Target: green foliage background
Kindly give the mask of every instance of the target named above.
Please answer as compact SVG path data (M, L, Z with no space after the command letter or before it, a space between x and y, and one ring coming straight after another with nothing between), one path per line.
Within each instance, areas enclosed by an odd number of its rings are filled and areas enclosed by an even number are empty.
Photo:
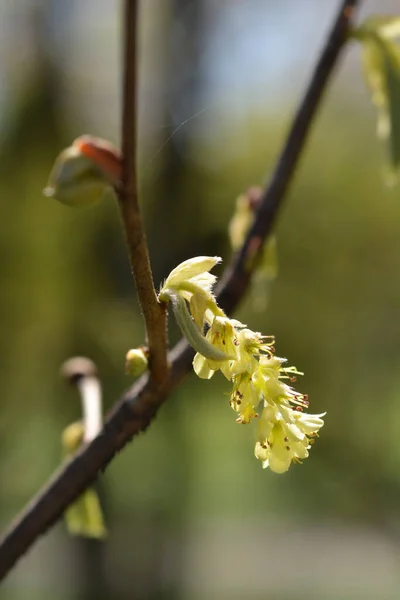
M228 391L222 376L206 383L190 376L162 409L153 425L113 461L101 481L111 537L104 547L69 539L60 523L19 564L0 595L7 600L98 598L288 598L395 598L398 587L398 541L400 501L399 398L400 320L399 188L385 189L381 176L382 153L374 137L374 116L359 81L354 86L346 69L330 89L276 228L280 269L265 312L255 313L247 299L236 316L257 330L277 335L277 352L306 373L298 386L310 396L312 412L327 411L326 424L308 460L282 477L263 471L253 456L252 427L239 427L224 395ZM116 207L108 203L76 212L41 196L54 155L87 126L57 104L57 71L44 58L31 79L8 107L8 125L0 146L0 180L2 293L0 297L1 332L0 463L1 498L0 517L3 527L20 510L60 463L60 431L79 415L78 398L59 381L59 365L70 355L83 354L95 359L102 377L106 411L130 382L123 370L125 351L143 342L143 329L130 277ZM184 137L185 151L179 152L173 138L157 156L142 143L142 195L156 282L160 282L177 262L198 254L219 254L229 260L226 228L237 195L252 184L259 184L272 168L297 98L287 98L263 111L254 110L210 141L192 131ZM239 150L220 161L227 147ZM171 339L179 339L175 326L171 323Z

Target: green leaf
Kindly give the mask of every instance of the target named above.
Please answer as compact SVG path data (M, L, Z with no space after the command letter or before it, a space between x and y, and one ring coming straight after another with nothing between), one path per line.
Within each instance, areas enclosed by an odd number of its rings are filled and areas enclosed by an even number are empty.
M365 20L353 33L356 33L356 37L361 37L364 35L368 36L372 33L374 35L378 34L381 38L390 39L392 40L400 37L400 16L386 15L373 15Z
M395 37L400 36L400 17L372 17L351 34L363 44L362 59L366 81L371 93L372 102L378 108L378 136L388 142L389 148L389 174L392 180L398 170L400 163L400 47L393 41Z
M390 126L390 150L392 167L396 170L400 163L400 49L392 42L386 40L383 46L383 65L385 74L387 89L388 115Z
M367 38L363 43L362 59L364 75L371 94L371 98L374 105L380 110L386 110L387 100L387 88L385 78L383 55L380 47L374 38Z

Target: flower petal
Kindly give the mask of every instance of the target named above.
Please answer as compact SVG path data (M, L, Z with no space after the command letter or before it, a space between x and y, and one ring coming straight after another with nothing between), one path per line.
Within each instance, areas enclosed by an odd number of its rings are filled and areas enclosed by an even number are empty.
M178 265L177 267L172 270L164 284L163 288L173 287L176 288L181 283L208 271L213 268L217 264L223 260L219 257L198 256L187 260Z
M208 362L206 358L202 354L196 353L193 362L193 368L198 377L205 379L210 379L214 375L215 371L209 368Z
M280 474L288 471L292 461L292 452L283 447L278 444L276 444L270 453L268 461L270 470L276 473Z

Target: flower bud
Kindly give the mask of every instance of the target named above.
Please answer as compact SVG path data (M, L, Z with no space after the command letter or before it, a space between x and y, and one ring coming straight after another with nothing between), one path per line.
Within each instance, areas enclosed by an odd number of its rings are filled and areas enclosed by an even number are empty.
M126 356L126 373L135 377L139 377L141 375L147 370L148 366L148 350L142 347L138 348L129 350Z
M113 146L109 141L100 138L86 134L75 139L72 145L80 151L83 155L92 160L95 165L102 171L113 184L116 185L121 181L122 175L122 157L118 149Z
M45 196L52 197L65 204L72 206L83 206L93 204L101 199L108 193L112 192L112 188L119 182L121 171L121 159L117 150L110 144L104 140L90 136L82 136L75 140L71 146L61 152L55 162L49 178L48 184L44 191Z

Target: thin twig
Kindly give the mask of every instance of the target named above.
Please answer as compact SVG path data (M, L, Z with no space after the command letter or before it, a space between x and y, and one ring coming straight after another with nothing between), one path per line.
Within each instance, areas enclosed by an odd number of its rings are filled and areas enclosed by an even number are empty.
M265 189L253 225L248 233L246 241L226 271L220 285L219 303L228 313L234 310L248 285L251 274L251 266L256 263L251 259L255 249L259 250L272 230L280 207L299 163L300 156L304 148L328 82L341 50L346 40L355 10L361 0L342 0L341 5L326 43L317 63L312 77L297 111L268 186Z
M150 370L152 381L158 385L167 379L168 374L167 351L166 316L165 306L158 302L154 287L145 233L139 206L136 164L137 158L136 154L137 140L136 121L137 105L137 34L138 4L137 0L125 0L124 29L124 62L123 85L122 146L122 184L118 192L119 206L129 252L129 257L138 296L146 327L147 341L150 353Z
M168 378L156 390L147 377L141 378L117 403L107 418L102 433L89 444L81 449L71 461L59 470L12 524L0 543L0 580L40 535L53 525L69 505L73 502L107 465L113 457L131 438L147 428L158 409L172 390L190 370L193 352L183 339L170 353L171 370ZM218 295L218 300L222 308L230 313L243 296L249 284L250 272L247 267L249 254L257 241L263 242L271 230L274 221L296 167L325 88L347 36L355 8L360 0L344 0L336 17L330 34L315 69L304 99L299 108L270 184L266 188L260 208L242 250L228 268Z

